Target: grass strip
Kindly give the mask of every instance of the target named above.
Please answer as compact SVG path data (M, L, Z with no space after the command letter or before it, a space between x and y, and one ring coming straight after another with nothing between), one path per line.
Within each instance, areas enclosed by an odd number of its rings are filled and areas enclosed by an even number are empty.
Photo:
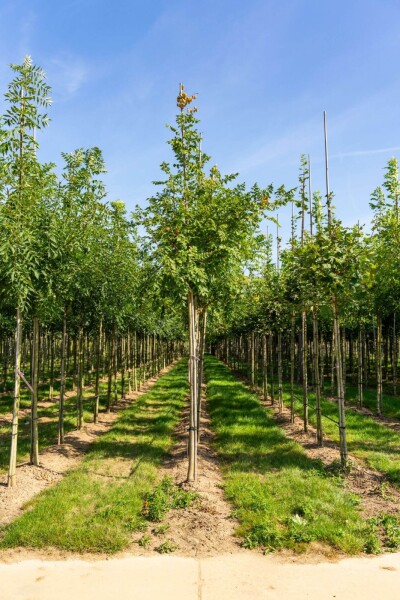
M265 551L288 548L300 551L305 551L311 542L326 544L350 554L366 551L375 552L379 550L379 542L373 526L361 517L359 507L359 498L344 490L343 478L326 473L321 462L309 459L301 445L287 438L272 417L271 412L262 407L257 396L249 391L224 365L212 357L206 357L207 397L212 426L216 434L215 445L222 461L226 496L234 505L234 513L240 524L237 534L244 538L243 545L247 547L263 547Z
M382 397L382 414L387 417L396 419L400 419L400 397L385 393L385 387ZM363 395L363 406L375 414L376 414L377 402L377 393L376 388L374 389L364 388ZM346 401L355 406L358 406L358 387L347 383L346 388ZM386 388L390 388L387 384Z
M28 510L0 532L0 547L5 548L22 546L35 548L52 547L81 552L102 552L113 553L128 546L132 538L132 533L143 526L143 500L156 483L160 463L173 444L173 430L179 419L188 389L186 361L182 361L159 379L153 387L128 408L122 412L109 431L93 443L79 467L69 472L59 484L41 493L27 504Z
M39 428L39 445L40 451L58 442L58 423L59 403L58 399L44 406L38 406ZM28 460L30 452L30 414L24 416L21 412L19 423L18 445L17 452L17 462ZM0 473L5 472L8 467L11 439L11 422L0 425ZM76 398L75 394L65 398L64 405L64 429L66 433L76 428L77 417ZM93 414L95 394L94 386L84 388L83 397L83 422L93 422ZM100 410L105 409L107 402L107 381L101 381L99 388L99 400ZM31 399L28 390L23 389L21 393L21 409L30 409ZM48 399L48 383L41 388L39 402ZM0 402L0 407L4 407L6 403L10 404L12 411L12 396L4 396ZM121 389L120 381L118 390L119 396Z
M400 487L400 434L382 424L375 421L369 416L355 411L349 407L345 409L346 415L347 444L349 453L361 459L369 466L385 474L389 480ZM338 409L336 404L323 398L321 402L322 420L324 435L331 440L339 444L339 430L337 425L329 419L338 420ZM309 422L316 427L315 394L309 391ZM295 393L296 397L295 408L296 414L302 416L302 388L295 385ZM285 405L290 406L290 384L283 383L283 397Z

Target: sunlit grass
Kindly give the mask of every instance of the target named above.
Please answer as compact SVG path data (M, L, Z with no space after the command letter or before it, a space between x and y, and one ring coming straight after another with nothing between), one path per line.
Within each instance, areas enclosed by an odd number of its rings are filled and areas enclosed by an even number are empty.
M236 380L229 370L215 359L207 356L206 367L208 404L213 428L216 432L216 447L223 464L226 497L234 504L234 513L240 524L238 532L244 539L244 545L248 547L262 546L267 551L281 548L306 549L311 542L319 542L352 554L376 548L378 544L375 534L361 516L358 506L359 498L345 491L342 478L327 474L319 461L309 459L301 445L287 438L271 416L271 412L262 407L257 396L249 391L244 384Z
M96 441L90 448L79 468L72 471L57 485L45 491L29 503L27 512L3 530L0 547L25 546L39 548L51 546L74 551L105 552L114 553L130 544L132 534L143 522L142 510L144 497L153 487L158 475L158 467L173 443L173 430L179 418L187 392L187 368L185 360L181 362L160 379L153 388L122 412L109 431Z

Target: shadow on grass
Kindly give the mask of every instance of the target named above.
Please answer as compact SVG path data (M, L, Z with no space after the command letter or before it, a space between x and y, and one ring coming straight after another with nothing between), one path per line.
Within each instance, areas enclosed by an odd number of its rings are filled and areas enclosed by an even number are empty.
M321 461L308 458L302 445L287 438L271 415L261 404L257 396L253 394L221 363L211 357L206 357L207 402L211 418L211 424L216 433L215 444L223 463L226 496L234 504L234 514L240 522L238 533L244 537L244 545L248 548L262 546L266 551L284 548L291 548L302 551L312 542L325 543L349 553L361 552L369 546L376 547L379 543L374 533L361 517L357 507L359 500L343 489L343 479L326 473Z
M28 546L37 548L51 546L74 551L105 552L115 552L127 546L131 539L131 532L143 524L142 510L144 498L156 481L158 473L157 468L173 444L173 432L182 410L187 394L187 361L182 361L157 382L154 387L121 413L109 431L96 440L90 447L80 466L67 474L59 484L43 492L29 503L30 510L4 529L0 543L0 547Z

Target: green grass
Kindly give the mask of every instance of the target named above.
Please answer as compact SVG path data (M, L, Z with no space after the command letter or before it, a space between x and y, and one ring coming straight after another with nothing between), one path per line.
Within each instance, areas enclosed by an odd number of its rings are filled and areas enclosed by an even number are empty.
M39 420L39 449L41 450L57 442L58 436L58 418L59 404L58 400L38 408L39 419L45 419L44 423ZM1 422L1 415L12 410L13 398L11 393L0 397L0 473L5 472L8 467L11 438L11 422ZM19 463L28 460L30 452L30 413L26 417L20 414L17 459ZM76 394L65 398L64 409L64 429L66 433L76 428L77 419ZM94 385L85 387L83 398L83 422L93 422L95 390ZM107 403L107 392L108 382L103 380L100 384L99 391L99 411L105 410ZM21 389L21 399L20 403L21 409L30 409L31 401L30 394L24 385ZM48 401L49 383L39 385L39 402ZM122 390L120 376L117 382L118 396L120 397ZM72 379L68 379L66 387L67 391L72 390ZM59 381L54 387L54 395L59 394Z
M143 528L143 502L157 481L158 467L173 443L173 430L179 418L187 393L187 361L182 361L155 384L153 388L122 412L110 430L94 443L78 468L68 473L59 484L45 491L28 503L26 512L19 518L4 528L0 536L0 548L21 546L38 548L55 547L72 551L104 552L113 553L128 546L132 538L132 533Z
M347 442L349 453L361 459L369 466L385 474L391 482L400 486L400 434L393 430L375 421L368 416L347 408L346 413ZM336 404L325 399L321 399L321 407L323 416L322 423L325 436L339 444L339 431L337 425L329 419L338 420L338 410ZM310 391L309 396L310 407L309 416L310 423L316 426L315 401L315 395ZM302 415L302 402L301 398L302 388L295 386L295 393L296 397L295 408L297 414ZM283 389L284 403L290 405L290 385L284 382Z
M400 397L391 395L387 393L383 393L382 400L383 415L396 419L400 419ZM376 389L369 389L364 389L364 398L363 405L374 413L376 413L377 397ZM351 404L357 406L358 404L358 390L357 386L346 384L346 400Z
M300 445L288 439L272 417L271 411L263 409L256 395L251 393L226 367L212 357L206 357L207 396L212 426L216 433L215 445L223 464L226 497L234 504L234 513L240 524L237 534L244 538L243 545L249 547L261 546L267 551L283 548L290 548L300 551L306 549L311 541L326 544L350 554L366 551L376 551L380 544L373 527L362 518L359 508L359 499L344 490L342 478L327 474L319 461L309 459Z

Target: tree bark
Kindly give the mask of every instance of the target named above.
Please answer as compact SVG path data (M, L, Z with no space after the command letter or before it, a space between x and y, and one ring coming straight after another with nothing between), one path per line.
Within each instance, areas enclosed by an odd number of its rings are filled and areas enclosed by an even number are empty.
M198 366L196 326L196 304L194 295L192 290L189 290L188 297L189 334L189 371L190 393L190 411L189 440L188 453L189 459L187 479L188 482L196 481L197 477L197 393L198 377L197 372Z
M38 428L38 390L39 368L39 321L37 315L33 319L32 355L31 361L32 367L31 383L32 387L31 398L31 435L30 458L30 463L36 466L39 466L39 451Z
M14 397L12 423L11 436L10 458L8 476L8 486L11 487L15 486L16 482L17 445L18 443L18 424L20 400L20 377L21 355L21 333L22 323L21 310L18 308L16 312L15 345L14 382Z

